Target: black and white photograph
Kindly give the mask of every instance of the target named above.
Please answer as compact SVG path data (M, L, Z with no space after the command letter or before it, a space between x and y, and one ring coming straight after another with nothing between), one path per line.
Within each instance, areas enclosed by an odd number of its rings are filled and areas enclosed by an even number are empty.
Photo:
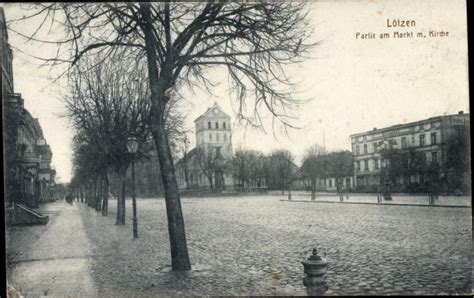
M467 6L466 0L430 0L408 1L383 0L332 1L213 1L0 3L4 202L5 286L6 297L326 296L473 295L471 168Z

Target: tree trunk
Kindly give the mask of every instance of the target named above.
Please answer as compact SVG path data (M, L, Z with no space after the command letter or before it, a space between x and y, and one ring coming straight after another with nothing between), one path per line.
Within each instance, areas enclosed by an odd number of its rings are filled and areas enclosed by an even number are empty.
M101 207L103 194L103 177L104 176L100 175L98 177L99 188L98 186L97 198L95 206L95 210L97 211L101 211Z
M120 174L121 192L118 194L117 201L117 208L116 225L125 225L125 186L126 170L122 170L119 174Z
M105 187L103 195L102 204L102 214L103 216L107 216L108 214L108 207L109 189L109 182L108 177L106 172L104 175L104 177Z
M92 208L96 209L97 203L97 199L99 190L97 186L99 178L99 176L95 176L94 181L94 193L92 203Z
M215 187L213 185L212 174L210 174L207 176L209 181L210 187L210 189L212 189Z
M93 188L90 182L87 184L89 185L88 198L88 206L91 207L93 206Z
M153 137L157 151L165 197L170 241L172 268L174 270L190 270L191 266L189 258L185 233L184 222L173 162L170 148L165 130L164 112L166 105L165 92L167 88L172 87L172 82L169 80L172 73L172 68L171 54L172 48L168 38L166 47L168 52L167 61L163 64L162 77L160 78L158 70L156 50L156 42L151 25L150 4L145 4L141 3L140 7L142 18L142 24L145 40L148 69L148 75L150 83L151 99L152 107L150 123ZM167 31L169 37L169 6L165 4L165 26L164 30Z

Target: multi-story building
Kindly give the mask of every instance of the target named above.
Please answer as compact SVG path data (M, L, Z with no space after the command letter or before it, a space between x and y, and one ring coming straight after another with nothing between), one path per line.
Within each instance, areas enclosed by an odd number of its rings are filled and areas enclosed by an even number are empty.
M224 188L233 187L233 179L229 164L233 157L232 142L231 119L221 108L216 102L210 107L200 116L195 121L196 147L185 154L183 158L177 162L176 166L178 185L179 189L212 188L222 189Z
M13 54L8 41L8 35L4 12L0 7L0 43L2 63L2 100L3 142L5 150L4 169L6 186L5 191L7 203L23 203L30 206L35 206L40 202L51 200L51 188L54 184L55 169L51 167L52 152L50 147L46 142L38 119L33 117L24 106L24 100L20 93L16 93L14 89L12 64Z
M426 166L437 165L438 176L440 183L446 184L449 180L450 170L446 165L449 143L457 127L465 127L469 129L470 125L469 115L459 111L458 114L434 117L419 121L391 126L386 128L378 129L351 135L354 170L354 178L355 186L360 189L375 190L381 183L381 176L391 160L384 160L381 150L397 149L400 154L404 152L415 153ZM411 184L419 185L427 182L427 174L420 170L411 172L406 175L398 175L392 183L395 189L403 191ZM466 156L466 161L470 157ZM415 162L411 160L407 162Z

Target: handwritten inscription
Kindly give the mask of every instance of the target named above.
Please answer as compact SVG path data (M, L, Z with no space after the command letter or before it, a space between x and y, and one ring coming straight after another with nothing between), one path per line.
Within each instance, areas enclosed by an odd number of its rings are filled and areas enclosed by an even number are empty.
M394 31L380 32L355 32L355 39L360 40L387 39L400 39L423 38L444 38L449 37L449 32L444 30L423 30L415 31L416 29L412 31L411 28L415 28L417 26L417 22L415 20L405 19L401 19L397 18L395 19L386 19L386 27L391 29Z

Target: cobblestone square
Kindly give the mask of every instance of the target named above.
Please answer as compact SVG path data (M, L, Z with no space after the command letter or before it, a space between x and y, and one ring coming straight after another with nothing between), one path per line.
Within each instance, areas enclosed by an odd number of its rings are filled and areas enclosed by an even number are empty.
M181 294L204 295L307 295L302 280L304 276L302 262L314 247L327 259L329 266L326 277L329 288L327 295L452 294L463 294L471 292L471 216L469 208L446 208L337 204L318 204L280 201L281 196L250 196L246 197L182 198L182 204L193 271L186 273L171 272L164 199L138 199L139 239L132 240L131 213L131 201L127 201L127 226L115 226L115 201L111 201L109 217L105 217L81 203L76 202L66 210L79 213L82 225L72 221L70 226L62 227L63 231L83 228L90 252L80 251L88 263L93 288L98 296L158 295L177 295ZM54 228L57 214L67 203L59 202L55 204L50 225ZM36 251L46 248L32 247L22 256L42 255ZM55 241L47 231L35 238L48 238L51 243ZM16 284L27 283L28 277L17 279ZM33 227L15 228L17 233ZM58 239L65 236L57 234Z

